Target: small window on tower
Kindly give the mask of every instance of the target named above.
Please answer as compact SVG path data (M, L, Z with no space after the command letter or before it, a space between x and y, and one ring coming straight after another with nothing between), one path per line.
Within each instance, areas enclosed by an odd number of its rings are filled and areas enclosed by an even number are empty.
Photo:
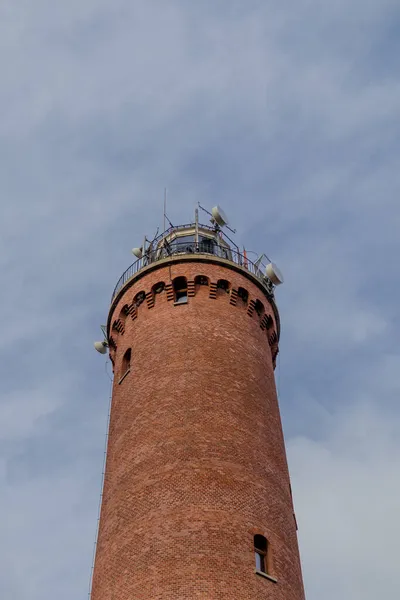
M256 570L262 573L267 573L267 563L268 543L267 539L261 535L254 535L254 548L255 556Z
M219 279L217 283L217 290L221 292L229 293L229 288L230 286L228 281L223 279Z
M207 277L202 275L199 275L195 277L195 285L209 286L209 281Z
M164 282L160 282L156 284L152 288L155 294L159 294L163 292L165 288L165 284Z
M264 314L265 310L263 303L259 300L257 298L254 308L257 315L261 317Z
M129 348L125 353L122 360L121 371L121 376L119 380L120 384L126 376L130 372L131 366L131 349Z
M146 292L142 291L138 293L137 293L133 301L135 306L138 307L144 302L145 298L145 293Z
M241 287L239 287L238 290L238 297L241 301L243 304L247 304L249 296L249 294L247 290Z
M177 277L173 282L174 293L175 299L175 304L180 304L187 303L188 294L187 293L187 282L185 277Z

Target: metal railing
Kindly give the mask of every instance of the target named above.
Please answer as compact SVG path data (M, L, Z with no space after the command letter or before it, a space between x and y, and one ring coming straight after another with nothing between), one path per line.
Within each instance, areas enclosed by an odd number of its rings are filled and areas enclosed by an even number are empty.
M232 262L246 269L260 280L270 296L273 297L274 291L274 285L259 267L251 261L243 254L236 250L217 243L215 239L204 239L198 242L179 242L179 238L169 242L165 241L163 246L148 251L144 257L137 260L129 266L119 279L113 291L111 301L112 302L118 293L131 278L143 268L158 261L169 257L178 255L203 254L216 256Z

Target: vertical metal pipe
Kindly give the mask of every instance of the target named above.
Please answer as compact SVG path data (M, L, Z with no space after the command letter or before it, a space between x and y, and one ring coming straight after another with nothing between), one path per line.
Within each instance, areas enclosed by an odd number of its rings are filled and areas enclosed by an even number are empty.
M195 212L195 246L197 252L198 250L198 244L199 240L198 229L198 210L196 207Z
M167 190L168 189L164 188L164 206L163 223L163 233L165 232L166 228L166 210L167 194Z

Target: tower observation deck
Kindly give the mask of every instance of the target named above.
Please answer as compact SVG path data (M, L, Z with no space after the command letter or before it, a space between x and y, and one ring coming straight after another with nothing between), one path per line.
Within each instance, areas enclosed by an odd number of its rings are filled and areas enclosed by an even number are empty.
M275 301L275 286L283 281L280 272L271 262L251 261L228 236L225 214L217 207L212 212L211 226L199 223L197 210L194 223L173 227L133 251L137 259L119 278L112 295L104 342L95 344L99 352L108 349L114 375L104 487L91 593L91 600L268 600L304 600L304 595L292 498L274 376L281 324Z

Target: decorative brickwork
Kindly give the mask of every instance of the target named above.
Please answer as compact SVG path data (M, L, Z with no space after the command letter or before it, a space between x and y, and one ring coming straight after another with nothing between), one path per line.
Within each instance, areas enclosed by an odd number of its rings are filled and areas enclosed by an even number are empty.
M194 280L190 280L187 282L188 290L188 297L194 297L195 295L195 282Z
M218 265L187 263L157 268L129 286L112 307L108 321L108 334L124 306L129 306L143 289L151 291L157 282L165 282L165 293L153 295L153 306L144 301L137 309L138 319L126 319L124 335L119 337L115 358L118 369L128 349L132 348L131 369L121 382L114 380L105 481L91 600L304 600L295 522L273 371L273 353L278 349L269 345L272 334L278 339L273 308L254 283L243 275ZM267 539L272 580L255 574L254 537L257 533ZM188 302L175 305L172 282L178 277L186 277L188 284ZM229 281L230 294L217 295L217 282L222 279ZM194 297L191 284L200 273L211 282L209 286L196 284ZM248 293L248 303L236 296L239 287ZM257 300L264 305L265 313L260 316L255 310ZM215 291L215 301L210 301L211 288Z
M211 282L209 288L209 297L212 299L216 299L217 295L217 283Z
M269 329L273 326L273 320L271 316L266 314L265 314L262 319L260 325L262 330Z
M230 303L232 306L236 306L238 296L238 292L236 289L232 289L231 292Z
M137 311L136 307L134 303L131 303L128 308L128 312L131 317L132 320L135 320L137 317Z
M156 295L166 291L167 299L170 301L174 299L173 283L167 283L159 281L148 293L142 291L136 294L131 304L125 304L120 312L120 317L113 324L112 330L118 334L123 334L125 330L125 320L127 315L131 316L132 320L136 320L138 313L138 307L143 303L144 298L149 309L154 307ZM235 306L238 304L238 290L232 287L229 281L220 279L217 283L213 282L209 284L209 298L215 299L228 293L230 297L229 301L230 305ZM249 301L247 309L247 314L251 317L257 314L260 320L260 326L263 331L275 326L271 315L265 313L265 306L258 298L254 298ZM196 284L196 280L202 280L204 285L205 277L197 275L195 279L189 280L187 283L188 297L193 298L196 296L196 285L198 293L200 284ZM274 366L277 353L278 338L274 330L267 338L272 350L272 358ZM248 298L248 291L244 288L240 288L243 294ZM242 298L239 304L243 304Z
M247 313L249 316L253 316L254 311L255 307L256 301L255 299L252 299L249 304L248 308Z
M124 332L124 325L121 319L116 319L118 320L114 321L112 329L119 334L123 334Z
M153 291L151 291L146 294L146 299L148 309L153 308L154 304L154 295Z
M172 301L174 298L174 294L173 287L172 283L167 283L165 286L165 288L167 296L168 301Z
M278 341L277 336L275 331L269 335L268 340L271 347L275 345Z

